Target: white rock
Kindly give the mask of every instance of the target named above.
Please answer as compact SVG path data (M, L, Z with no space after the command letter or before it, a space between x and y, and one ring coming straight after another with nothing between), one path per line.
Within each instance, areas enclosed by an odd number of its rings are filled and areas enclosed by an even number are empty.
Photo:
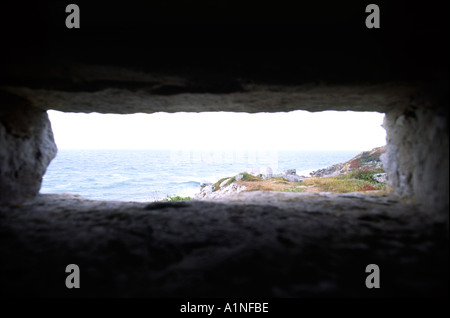
M259 169L259 173L262 174L262 175L264 179L271 178L273 175L273 171L271 167L263 167Z
M377 173L379 174L374 174L373 177L377 182L383 182L383 183L387 182L387 173Z
M202 186L200 192L194 195L194 199L202 199L211 195L212 191L212 184L210 183L206 184L202 184Z
M289 169L285 171L284 174L287 175L296 175L296 169Z
M285 175L284 178L285 178L290 182L298 182L303 181L304 178L297 175Z
M213 192L212 190L212 186L213 185L204 187L200 192L194 196L194 198L200 200L204 200L221 199L227 197L229 197L241 192L246 189L246 186L242 186L235 184L237 183L232 183L224 187L221 187L220 189Z

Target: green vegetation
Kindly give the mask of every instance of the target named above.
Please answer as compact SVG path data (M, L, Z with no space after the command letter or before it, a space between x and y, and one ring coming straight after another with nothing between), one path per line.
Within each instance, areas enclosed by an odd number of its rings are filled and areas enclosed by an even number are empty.
M192 198L188 196L189 197L182 197L177 195L171 196L167 195L167 197L162 201L168 201L172 202L175 201L187 201L192 200Z
M226 180L229 179L227 183L223 186L227 186L233 182L236 182L235 177L227 177L220 179L220 180L213 184L212 189L213 193L214 192L220 189L220 184Z
M305 186L311 186L317 189L317 192L330 192L339 193L356 192L363 191L384 190L384 183L375 183L364 180L345 177L338 176L336 177L313 178L305 179L303 182Z
M377 162L381 162L380 156L384 151L384 147L383 150L370 151L366 151L361 154L359 158L362 163Z
M224 177L226 178L223 178L219 180L215 183L213 184L212 189L213 192L219 190L220 188L220 184L224 181L230 178L228 177Z
M384 172L383 168L376 168L364 166L351 172L333 177L326 177L306 178L301 182L289 182L286 178L280 177L275 177L265 180L260 177L245 173L239 173L242 177L239 182L247 187L246 192L253 191L271 191L294 192L327 192L338 193L357 192L382 190L386 190L386 184L376 181L372 175ZM222 183L226 180L225 186L237 181L235 177L228 177L218 180L213 186L213 191L219 190Z
M303 182L295 182L290 186L278 191L287 192L295 192L297 193L302 192L306 192L306 188ZM288 183L289 182L286 182L286 186Z
M357 168L355 169L363 168L365 164L376 163L380 163L381 161L380 156L384 153L386 152L385 147L377 147L379 148L375 148L370 151L366 151L359 154L353 158L348 161L348 165L352 168Z
M375 174L385 172L382 168L375 169L366 167L355 170L349 173L333 177L312 178L308 178L303 181L304 185L313 189L318 192L328 192L341 193L365 191L384 190L386 189L386 184L375 180L373 176Z
M363 167L348 173L333 177L327 177L307 178L300 182L279 190L277 191L292 192L329 192L338 193L357 192L381 190L387 190L386 184L375 180L373 176L375 174L384 172L383 168L375 168Z
M367 167L363 167L359 169L358 169L346 174L341 175L338 177L345 179L354 179L363 180L374 183L379 183L374 179L373 174L383 173L385 172L383 168L374 169L372 168Z
M214 183L212 187L212 191L214 192L220 189L220 187L221 183L228 179L229 179L224 185L223 187L225 187L234 182L236 182L236 177L225 177ZM239 174L243 176L242 177L240 180L241 181L253 182L262 181L262 178L260 177L254 176L248 173L244 172Z
M271 180L278 181L282 181L282 183L286 183L289 182L286 178L282 177L273 177L269 179Z
M255 182L258 181L262 181L262 178L260 177L254 176L248 173L244 172L239 174L242 175L242 179L240 180L245 181Z

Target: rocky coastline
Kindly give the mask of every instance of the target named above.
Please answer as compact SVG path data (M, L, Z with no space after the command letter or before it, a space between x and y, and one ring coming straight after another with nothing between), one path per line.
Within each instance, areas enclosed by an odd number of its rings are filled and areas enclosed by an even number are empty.
M269 191L273 190L277 191L300 192L302 189L310 187L301 183L305 180L316 178L326 178L342 176L357 172L366 175L365 177L376 183L383 184L387 183L387 175L383 169L383 155L386 151L385 147L383 146L371 150L362 152L345 162L335 164L328 167L316 170L310 173L309 176L301 176L296 174L296 169L289 169L281 173L274 174L271 167L262 167L258 169L249 169L232 177L226 177L221 179L215 183L202 183L199 192L195 194L194 199L199 200L211 200L227 198L242 192L258 191ZM367 190L373 190L377 188L371 189L366 187ZM253 186L258 183L258 186Z
M385 147L383 146L372 149L369 151L365 151L360 153L351 159L347 161L342 163L338 163L328 167L311 172L310 175L312 177L331 177L349 173L356 170L361 169L382 169L383 165L382 161L383 159L383 155L386 151Z
M305 177L296 174L296 169L290 169L278 174L273 174L271 167L261 167L263 168L248 170L233 177L224 178L215 183L202 183L200 187L200 192L195 195L193 199L220 199L249 189L245 184L240 184L240 181L245 181L249 179L255 182L255 178L260 178L261 180L278 179L282 179L291 182L301 182Z

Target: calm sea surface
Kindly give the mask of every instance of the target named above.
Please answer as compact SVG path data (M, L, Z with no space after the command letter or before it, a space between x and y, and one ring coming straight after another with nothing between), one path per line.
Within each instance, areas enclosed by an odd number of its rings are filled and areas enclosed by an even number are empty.
M361 151L349 151L195 151L145 150L59 150L57 156L51 163L43 179L41 193L67 193L78 194L90 199L105 200L134 201L153 201L162 199L169 195L192 196L199 191L201 182L215 182L221 178L234 175L249 169L256 169L269 166L276 173L289 169L296 169L298 175L306 175L310 172L340 162L347 161Z

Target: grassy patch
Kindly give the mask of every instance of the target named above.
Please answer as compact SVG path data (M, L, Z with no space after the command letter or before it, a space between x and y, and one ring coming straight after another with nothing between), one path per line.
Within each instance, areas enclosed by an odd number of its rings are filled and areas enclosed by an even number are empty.
M304 180L303 182L305 186L311 186L315 188L318 192L329 192L338 193L357 192L364 191L383 190L386 184L382 183L377 183L359 179L345 177L347 176L345 175L341 176L334 177L314 178L309 178Z
M245 192L256 191L285 191L285 189L294 187L295 184L293 183L285 182L277 180L267 179L269 180L249 181L239 181L239 184L244 186L246 187Z
M285 178L281 177L274 177L269 179L275 181L280 181L280 183L286 183L290 182Z
M242 179L240 180L244 181L246 181L253 182L260 181L263 179L260 177L251 175L251 174L244 172L245 173L240 173L241 176L242 174Z
M384 172L384 169L382 168L375 169L367 167L363 167L359 169L358 169L347 174L341 175L340 174L339 178L344 179L353 179L364 180L370 182L377 183L373 176L375 174Z
M226 177L219 180L215 183L213 184L212 189L213 192L218 191L220 188L221 183L228 179L229 179L224 185L223 187L225 187L236 181L236 177ZM242 177L239 181L248 182L256 182L263 181L262 178L255 176L245 172L239 174L243 176Z
M291 186L283 189L282 192L292 192L299 193L306 192L305 186L294 185L296 186ZM302 183L298 183L296 184L300 184Z
M375 162L381 162L380 156L385 152L385 148L383 147L378 147L380 148L376 148L371 151L367 151L363 152L360 156L360 159L362 163Z
M361 153L348 161L348 164L350 168L357 169L362 167L366 164L371 163L380 163L381 161L380 157L384 152L385 154L385 147L378 147L370 151L366 151Z
M231 177L226 177L224 178L223 178L219 180L215 183L214 183L212 187L212 191L214 192L220 189L220 184L226 180L230 178ZM228 182L227 183L228 185Z
M178 201L187 201L192 200L192 198L188 196L189 197L183 197L176 195L178 196L171 196L167 195L165 199L162 200L165 201L171 201L169 202Z

